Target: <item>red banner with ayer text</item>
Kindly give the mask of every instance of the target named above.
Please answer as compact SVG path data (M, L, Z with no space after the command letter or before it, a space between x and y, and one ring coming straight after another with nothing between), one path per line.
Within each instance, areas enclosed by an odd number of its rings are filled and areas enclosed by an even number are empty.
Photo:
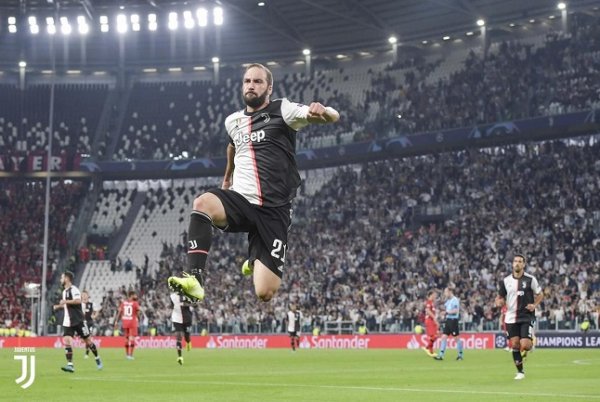
M305 335L300 335L300 348L305 349L417 349L426 345L427 335L405 334L378 334L376 335L323 335L319 336ZM247 349L290 348L289 337L285 335L208 335L206 336L192 336L192 342L195 348L220 349ZM28 347L45 348L63 348L62 336L45 336L43 337L0 337L0 348ZM465 333L460 335L466 349L494 349L494 334L488 333ZM136 348L175 348L176 340L174 336L138 336L136 340ZM123 347L123 337L94 337L94 342L100 347L112 347L119 348ZM448 348L456 348L456 343L453 338L448 338ZM74 341L74 347L83 347L83 341L77 337ZM439 348L439 339L435 346Z

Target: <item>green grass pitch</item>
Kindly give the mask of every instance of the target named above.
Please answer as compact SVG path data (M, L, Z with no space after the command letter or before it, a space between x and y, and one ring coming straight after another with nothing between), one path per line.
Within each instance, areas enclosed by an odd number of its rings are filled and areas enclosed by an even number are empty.
M82 349L76 350L74 359L76 374L64 373L59 369L65 362L63 349L38 349L33 353L36 357L36 378L31 388L23 389L14 382L21 372L21 361L15 360L13 349L0 349L0 401L259 401L263 402L312 401L437 401L506 401L510 400L539 401L600 401L600 349L550 350L537 349L525 362L526 380L513 381L515 371L510 354L502 350L466 351L464 361L455 361L455 351L449 351L444 361L435 361L420 350L303 350L293 353L289 350L219 350L197 349L184 353L185 365L180 367L176 362L176 351L164 349L140 349L135 351L136 361L127 361L121 349L101 349L105 369L97 372L93 359L84 360Z

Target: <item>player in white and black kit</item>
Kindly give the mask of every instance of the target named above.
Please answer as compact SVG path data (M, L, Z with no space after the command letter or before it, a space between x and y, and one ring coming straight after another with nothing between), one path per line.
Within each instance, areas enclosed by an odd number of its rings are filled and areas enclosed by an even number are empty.
M84 316L84 320L87 327L91 336L96 335L96 331L94 323L94 320L97 316L100 310L94 306L93 302L90 301L88 292L85 289L81 294L82 302L81 304ZM88 344L86 344L85 358L87 359L89 356L90 348Z
M182 348L182 338L184 338L186 342L186 348L189 352L192 346L190 336L192 321L192 309L190 301L185 296L175 293L171 293L170 297L173 308L172 311L171 318L176 336L176 348L178 356L177 361L180 365L183 365Z
M67 362L66 366L61 367L62 371L74 373L74 368L72 360L73 353L72 348L72 337L76 335L81 337L94 355L98 369L102 369L103 365L95 345L90 338L90 334L84 319L81 296L79 289L72 284L74 276L72 272L66 271L61 276L61 283L64 288L59 304L53 306L54 310L64 309L64 316L62 325L64 330L63 337Z
M302 317L302 312L298 311L295 304L290 304L290 310L287 314L287 327L290 338L292 350L295 352L297 347L299 347L299 338L300 328Z
M514 380L520 380L524 378L523 361L520 351L529 351L532 347L533 330L535 322L535 309L541 302L543 298L542 290L536 278L529 274L525 273L526 259L522 254L516 254L513 259L512 266L512 274L507 276L500 282L499 289L499 293L496 299L496 305L500 307L506 303L507 309L505 316L505 321L509 339L511 344L514 363L518 371Z
M169 277L168 282L170 288L189 297L194 301L204 299L204 291L201 274L204 269L212 241L212 226L227 232L247 232L249 241L247 266L253 274L255 292L259 299L265 302L271 300L280 286L286 254L288 230L291 223L291 203L301 182L295 159L296 132L310 123L332 123L339 120L339 112L314 101L308 106L291 102L286 99L270 100L273 88L273 79L271 71L261 64L252 64L247 67L243 78L242 93L246 108L228 116L224 122L230 142L227 148L227 163L222 188L209 191L194 199L188 234L188 261L191 275L184 273L183 277Z

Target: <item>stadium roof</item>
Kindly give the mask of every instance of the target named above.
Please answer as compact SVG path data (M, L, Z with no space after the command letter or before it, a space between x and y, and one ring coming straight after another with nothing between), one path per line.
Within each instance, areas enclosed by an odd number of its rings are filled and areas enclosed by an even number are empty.
M119 57L117 42L122 39L125 64L138 64L179 62L208 63L216 55L224 62L238 62L260 60L275 60L301 56L302 49L309 48L313 54L332 54L336 52L368 50L389 47L388 38L393 34L403 46L417 46L422 40L439 41L446 35L463 34L478 29L476 22L480 18L486 21L488 32L508 29L508 23L525 24L529 19L561 15L556 2L551 0L284 0L231 0L209 1L133 0L3 0L0 4L0 51L9 57L3 57L3 64L15 63L21 58L27 58L29 63L45 64L49 59L48 38L42 22L49 16L68 16L73 22L78 15L87 16L91 29L85 40L78 39L75 30L69 37L56 42L69 43L68 57L60 48L58 64L116 64ZM219 27L211 26L186 30L181 25L177 31L167 31L167 17L170 12L178 12L181 19L184 9L195 13L197 8L204 7L210 10L216 6L223 7L224 23ZM125 14L128 18L134 13L139 14L142 27L140 32L128 32L120 39L113 26L110 32L100 33L98 21L101 15L106 15L112 25L117 14ZM27 18L36 15L40 25L40 35L31 35L27 28ZM583 10L599 5L597 0L578 0L569 10ZM156 13L158 22L157 32L148 32L145 26L148 13ZM20 26L17 33L11 35L7 30L8 16L15 16Z

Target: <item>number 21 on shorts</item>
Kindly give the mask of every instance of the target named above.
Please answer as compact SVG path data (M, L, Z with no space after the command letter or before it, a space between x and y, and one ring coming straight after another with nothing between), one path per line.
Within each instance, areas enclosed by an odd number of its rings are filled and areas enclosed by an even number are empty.
M285 261L285 256L287 248L287 244L285 244L279 239L274 239L273 244L273 248L270 255L278 259L284 263Z

